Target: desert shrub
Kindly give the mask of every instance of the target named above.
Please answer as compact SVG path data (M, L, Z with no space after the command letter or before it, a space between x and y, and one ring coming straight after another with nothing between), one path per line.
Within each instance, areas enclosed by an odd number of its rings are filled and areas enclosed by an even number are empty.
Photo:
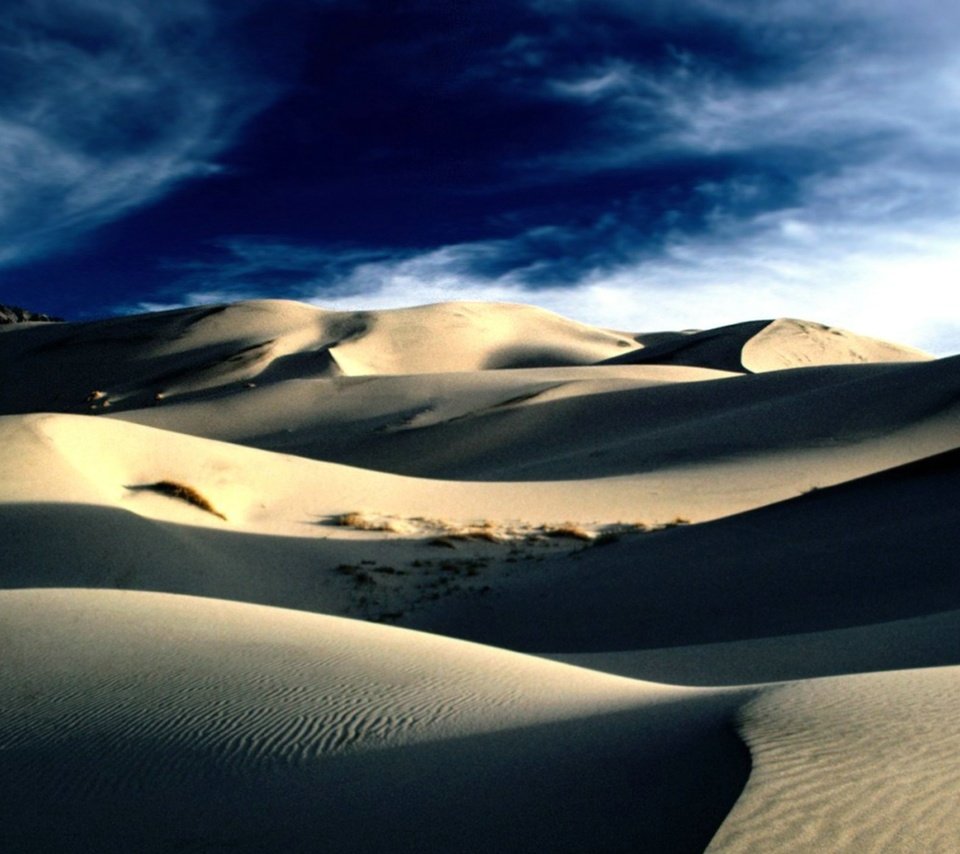
M397 533L405 533L406 529L402 522L393 519L366 514L362 512L354 511L334 516L332 520L335 525L342 527L348 527L356 530Z
M544 535L553 538L568 538L591 542L594 538L593 534L580 525L570 522L566 522L559 525L544 526L542 530Z
M226 516L214 508L208 499L191 486L170 480L164 480L151 484L144 485L136 488L147 490L183 501L202 510L225 520Z

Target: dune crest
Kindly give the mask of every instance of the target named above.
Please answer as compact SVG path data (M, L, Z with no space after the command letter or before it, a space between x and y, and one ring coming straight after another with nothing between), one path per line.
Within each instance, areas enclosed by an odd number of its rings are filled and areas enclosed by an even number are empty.
M689 849L703 846L744 783L746 766L725 722L740 695L651 685L434 636L312 614L209 600L138 592L66 590L0 592L0 623L10 638L0 679L1 784L0 833L8 850L52 850L81 846L88 850L167 850L198 845L246 851L316 851L317 840L336 851L376 850L389 837L391 850L440 852L465 845L484 850L576 850L617 846L625 837L649 848L673 839ZM679 833L674 826L692 790L704 800ZM703 780L703 762L713 760L718 770ZM645 767L654 779L637 780L636 767Z
M790 319L777 319L744 343L741 360L745 369L755 373L812 365L855 364L882 362L906 362L927 360L932 357L920 350L867 337L820 324Z

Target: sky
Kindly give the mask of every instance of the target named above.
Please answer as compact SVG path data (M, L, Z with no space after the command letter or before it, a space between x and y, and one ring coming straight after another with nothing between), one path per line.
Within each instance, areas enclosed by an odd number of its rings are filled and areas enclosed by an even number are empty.
M249 298L292 298L335 309L375 309L459 299L529 302L589 323L635 332L699 328L783 316L819 321L947 355L960 349L960 3L943 0L301 0L20 0L0 12L0 302L77 319Z

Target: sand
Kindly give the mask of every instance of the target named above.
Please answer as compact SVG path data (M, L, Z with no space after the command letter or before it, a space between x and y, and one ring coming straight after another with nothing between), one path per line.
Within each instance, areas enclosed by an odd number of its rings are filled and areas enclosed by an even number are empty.
M72 324L36 324L0 328L0 644L0 847L5 851L704 851L952 851L957 843L957 670L960 660L959 510L960 363L814 322L764 319L701 332L629 332L593 328L529 306L463 302L379 312L332 312L286 301L255 301Z
M623 846L660 847L676 837L686 847L703 846L743 785L747 765L742 747L726 725L736 694L666 687L613 677L490 648L358 621L191 597L104 590L49 590L0 593L6 664L0 677L3 791L0 831L5 850L161 850L317 851L426 850L622 850ZM715 763L716 771L705 779L701 762ZM692 813L686 800L693 793L701 801Z

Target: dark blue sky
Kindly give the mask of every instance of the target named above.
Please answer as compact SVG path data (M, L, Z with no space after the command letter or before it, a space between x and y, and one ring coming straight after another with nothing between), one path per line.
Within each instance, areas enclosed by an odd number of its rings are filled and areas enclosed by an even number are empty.
M332 307L376 307L461 298L504 299L536 303L587 321L638 329L684 328L779 315L803 316L945 352L959 350L960 196L960 12L947 0L921 0L908 6L891 0L674 0L531 0L527 2L255 0L23 0L0 20L0 300L74 318L252 296L290 297Z

